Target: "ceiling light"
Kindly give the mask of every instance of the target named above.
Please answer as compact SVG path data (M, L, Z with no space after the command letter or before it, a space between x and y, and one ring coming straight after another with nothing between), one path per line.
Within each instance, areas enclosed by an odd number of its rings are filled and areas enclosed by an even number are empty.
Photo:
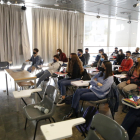
M1 0L1 4L4 4L3 0Z
M132 6L134 7L138 7L140 4L140 3L137 3Z
M72 3L72 0L56 0L57 3L64 4L68 4Z
M54 6L59 6L59 4L54 4Z
M10 5L11 4L8 0L7 4Z

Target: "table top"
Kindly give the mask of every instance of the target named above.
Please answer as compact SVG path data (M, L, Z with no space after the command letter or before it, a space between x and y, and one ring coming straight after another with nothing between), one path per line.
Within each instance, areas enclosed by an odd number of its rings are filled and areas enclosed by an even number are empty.
M59 140L67 138L72 136L72 127L85 123L85 119L81 117L81 118L74 119L60 122L56 123L49 124L47 125L43 125L41 126L41 130L46 140Z
M121 78L122 79L127 77L127 74L118 74L116 75L112 75L117 78Z
M7 74L15 80L13 81L20 81L25 80L36 79L37 77L25 70L21 71L15 72L11 69L6 69L4 70L6 74Z
M25 98L26 97L30 97L32 93L37 92L43 91L42 90L41 88L37 88L35 89L23 90L17 91L13 91L13 94L15 98L21 98L21 97Z
M60 75L67 75L68 73L56 72L55 73L55 74Z
M95 72L100 71L95 67L91 67L89 68L85 68L86 70L93 71L97 71Z
M140 106L136 106L136 107L127 103L122 100L122 102L123 104L135 109L140 109Z
M87 81L79 80L80 81L75 81L71 82L71 85L79 87L84 86L89 86L89 82L91 81Z

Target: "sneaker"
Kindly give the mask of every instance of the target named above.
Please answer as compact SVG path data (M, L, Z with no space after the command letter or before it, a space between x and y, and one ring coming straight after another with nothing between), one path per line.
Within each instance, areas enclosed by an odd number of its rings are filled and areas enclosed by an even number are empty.
M59 98L59 100L62 100L62 95L60 95Z
M57 104L57 106L61 106L65 105L65 99L61 99Z

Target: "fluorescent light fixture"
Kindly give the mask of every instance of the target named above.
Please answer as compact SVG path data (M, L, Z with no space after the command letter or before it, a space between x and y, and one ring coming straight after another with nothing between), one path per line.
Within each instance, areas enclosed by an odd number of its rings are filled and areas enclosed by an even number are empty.
M55 4L53 5L58 7L59 5L60 4Z

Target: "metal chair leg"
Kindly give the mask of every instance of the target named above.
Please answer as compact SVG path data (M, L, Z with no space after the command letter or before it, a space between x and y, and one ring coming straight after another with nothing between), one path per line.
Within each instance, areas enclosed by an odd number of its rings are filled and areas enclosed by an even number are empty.
M34 135L34 136L33 140L35 140L36 134L38 123L40 121L37 121L36 124Z
M55 123L55 119L52 117L51 117L54 123Z
M48 119L50 122L51 124L51 119L50 118Z
M27 119L26 117L25 125L24 129L26 130L27 123Z

